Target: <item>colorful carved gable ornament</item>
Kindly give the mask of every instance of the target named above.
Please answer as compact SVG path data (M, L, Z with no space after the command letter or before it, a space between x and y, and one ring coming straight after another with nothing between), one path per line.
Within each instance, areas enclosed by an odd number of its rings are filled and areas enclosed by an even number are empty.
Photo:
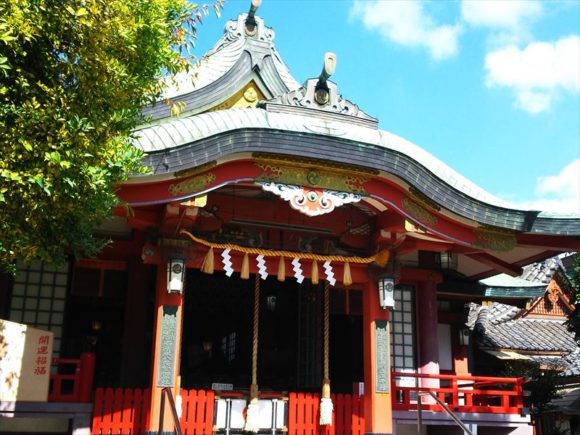
M555 286L553 285L548 287L546 294L546 295L549 301L553 304L557 304L560 298L559 291L559 289Z
M311 217L329 213L336 208L348 203L354 203L358 202L362 199L361 195L357 194L293 185L270 182L259 182L263 190L271 192L289 202L292 208Z

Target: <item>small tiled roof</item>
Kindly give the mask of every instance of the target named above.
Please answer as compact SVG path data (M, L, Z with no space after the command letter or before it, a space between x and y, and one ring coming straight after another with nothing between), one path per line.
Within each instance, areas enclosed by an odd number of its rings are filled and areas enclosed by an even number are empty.
M518 288L504 287L489 287L485 288L484 295L486 298L490 298L494 299L498 298L519 299L529 300L530 299L534 299L541 296L545 295L545 285L537 287L538 286Z
M573 334L568 331L564 319L546 319L523 317L518 317L520 309L506 304L494 303L489 307L471 303L467 325L472 329L476 342L483 348L522 351L533 360L544 365L554 365L561 363L567 376L580 375L580 355ZM564 358L555 359L547 353L559 352L568 355ZM536 352L531 356L529 352Z
M518 277L513 277L503 273L481 280L480 283L488 287L515 287L519 288L532 287L540 287L545 289L545 286L543 282L539 282L534 280L525 278L524 276Z
M548 284L558 269L564 271L566 270L563 264L560 256L554 256L542 262L534 263L525 267L521 278L530 282Z
M560 276L566 276L566 268L562 260L572 254L565 253L547 259L544 261L531 264L524 267L522 275L518 277L513 277L503 273L478 281L485 288L484 296L493 298L497 297L526 298L532 299L544 295L546 291L546 287L558 272L562 272Z
M572 353L568 355L564 358L564 362L567 368L563 375L568 376L580 377L580 348L577 347Z
M490 307L483 306L471 303L468 326L473 329L477 340L483 347L503 349L548 352L571 352L577 348L572 334L567 330L564 319L517 318L517 314L522 310L516 307L499 303L495 303Z

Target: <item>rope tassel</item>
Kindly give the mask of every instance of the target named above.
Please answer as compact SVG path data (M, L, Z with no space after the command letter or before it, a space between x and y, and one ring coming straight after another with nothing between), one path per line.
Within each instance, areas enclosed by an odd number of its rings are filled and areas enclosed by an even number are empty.
M352 283L351 269L350 268L349 262L345 262L344 264L343 271L343 284L346 286L350 286Z
M319 274L318 267L318 263L316 259L314 259L312 263L311 278L311 283L314 285L318 285L319 281Z
M260 428L259 427L259 405L257 399L252 399L247 407L246 414L246 420L244 430L246 432L258 433Z
M330 332L329 327L330 312L329 308L330 302L330 294L329 281L324 281L324 316L323 325L324 329L323 334L323 382L320 409L320 414L319 425L332 425L333 404L330 395L329 362L329 346L330 342L329 337Z
M285 281L285 260L283 256L281 256L279 260L279 264L277 277L278 281L283 282Z
M245 280L249 279L250 276L249 271L249 258L247 253L246 253L243 258L242 265L240 273L240 278Z
M206 273L207 274L213 274L214 272L214 252L213 247L210 247L204 259L204 261L201 268L202 272Z
M325 425L332 426L333 403L331 398L326 398L322 397L320 405L320 419L319 423L321 426Z
M252 372L251 377L252 383L250 387L250 402L247 407L246 420L244 428L244 431L256 433L259 431L259 406L258 401L259 393L257 381L258 350L259 330L259 314L260 292L260 277L256 274L255 279L253 317L253 329L252 333L253 337L252 342Z

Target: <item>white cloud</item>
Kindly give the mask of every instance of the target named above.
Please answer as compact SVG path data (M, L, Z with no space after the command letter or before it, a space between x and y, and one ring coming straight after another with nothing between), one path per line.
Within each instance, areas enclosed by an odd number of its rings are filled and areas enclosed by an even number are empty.
M461 30L459 25L438 25L425 11L421 2L417 1L399 0L383 1L375 0L371 1L355 0L351 12L351 16L361 19L366 28L378 32L385 38L403 46L426 48L435 60L442 60L454 56L458 50L458 38Z
M536 193L540 195L555 195L562 198L570 198L575 197L579 199L578 202L580 206L580 158L573 161L569 164L557 175L543 177L539 177L537 182Z
M524 210L532 210L565 215L580 216L580 207L576 199L540 199L532 201L512 204L517 208Z
M500 86L513 89L516 94L515 105L533 114L542 112L549 109L554 99L564 92L578 93L580 89L580 37L575 35L562 38L554 42L533 42L522 50L513 45L488 53L485 60L485 68L487 72L486 83L488 87Z
M540 2L533 0L523 1L505 0L499 1L463 0L461 7L461 14L463 19L472 26L485 27L514 31L518 31L524 26L538 18L542 13L542 6Z
M538 177L535 191L537 198L526 202L512 203L512 205L522 209L535 210L558 213L573 213L580 216L580 158L569 163L558 175L543 176Z

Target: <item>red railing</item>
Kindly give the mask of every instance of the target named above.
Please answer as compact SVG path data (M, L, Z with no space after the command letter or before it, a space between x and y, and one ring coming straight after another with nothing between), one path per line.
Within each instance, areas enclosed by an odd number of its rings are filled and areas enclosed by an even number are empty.
M95 366L95 357L94 353L82 353L80 359L60 358L52 358L52 365L55 372L50 375L50 387L48 399L51 402L82 402L86 403L91 402L91 397Z
M97 388L95 396L91 433L100 435L111 434L141 434L152 428L148 428L151 393L150 389L125 389ZM180 394L182 402L180 424L183 435L204 434L212 434L214 415L214 392L199 390L181 390Z
M475 376L436 375L392 372L392 394L394 410L417 410L417 398L420 392L431 391L454 412L519 414L523 412L522 395L523 378L502 378ZM363 396L344 394L331 395L334 407L332 426L320 427L319 422L320 394L308 393L290 393L288 397L287 430L289 435L363 435L365 427ZM130 389L98 389L95 394L92 434L111 434L115 433L132 434L144 433L148 428L150 397L150 390ZM184 434L211 434L214 422L214 405L216 397L213 391L193 390L181 390L181 411L180 424ZM427 396L423 396L422 409L440 412L443 409ZM241 393L223 393L223 397L246 397ZM395 385L404 378L415 386ZM268 397L280 399L280 394L272 394Z
M180 395L182 399L182 413L180 419L181 430L184 435L195 434L211 434L214 420L214 404L215 396L214 391L194 390L181 390Z
M392 397L394 410L417 410L417 398L420 391L431 391L454 412L481 413L521 414L523 410L523 378L486 377L478 376L439 375L392 372ZM423 398L421 405L424 410L442 411L441 406L430 402L428 396ZM413 386L403 385L406 383L415 385Z
M332 426L319 426L319 417L320 395L309 393L290 393L288 405L288 435L343 435L360 435L365 434L364 405L362 396L343 394L335 394L331 395L334 409Z
M92 434L144 434L149 428L147 427L149 415L150 397L150 390L134 389L125 389L97 388L95 395L92 425Z

